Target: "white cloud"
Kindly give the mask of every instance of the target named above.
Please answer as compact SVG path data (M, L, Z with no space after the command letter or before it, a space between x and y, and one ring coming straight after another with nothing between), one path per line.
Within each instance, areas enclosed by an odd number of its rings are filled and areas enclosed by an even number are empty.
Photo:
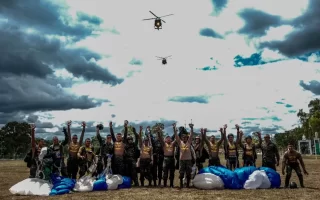
M80 42L76 45L87 47L100 53L112 56L98 62L116 75L125 77L129 71L141 70L133 76L127 79L120 85L113 87L96 82L84 83L78 83L69 91L79 95L89 95L90 97L110 100L115 106L105 103L102 107L85 110L55 111L49 113L56 117L52 120L55 124L64 123L70 119L74 121L78 120L93 121L106 123L111 120L122 124L124 119L131 121L158 120L162 118L176 120L182 125L192 119L197 127L206 127L210 129L217 129L225 123L241 123L243 118L261 118L277 116L283 121L275 122L270 119L254 121L260 124L260 128L278 125L288 129L297 121L296 113L287 113L291 109L296 110L300 108L305 108L312 95L308 92L303 92L299 84L299 80L318 80L320 75L314 72L320 67L319 63L308 63L297 60L288 60L254 67L234 68L233 58L239 54L245 57L257 52L255 42L235 33L243 24L242 20L237 16L237 12L244 8L256 8L272 14L280 15L287 19L292 18L300 14L306 8L306 1L293 2L286 1L231 1L226 10L218 17L209 16L212 10L211 1L171 1L167 0L159 1L125 1L121 0L113 1L95 1L69 0L70 5L74 12L81 11L101 17L104 21L103 26L105 30L114 28L119 31L121 35L115 35L107 31L97 38L89 38ZM198 96L200 95L211 96L209 104L169 102L169 98L175 96ZM276 28L270 29L267 35L259 40L264 41L281 40L293 29L289 25ZM153 29L153 21L142 21L142 19L152 17L149 10L159 15L176 14L164 19L163 29L159 31ZM222 40L199 36L199 30L206 27L211 28L221 34L231 32ZM264 50L261 55L265 61L285 58L277 53L269 50ZM215 64L210 57L222 64L217 71L201 71L195 69ZM167 66L163 66L155 57L173 55ZM129 64L132 57L141 58L143 62L143 66L133 66ZM290 109L274 103L281 100L294 106ZM57 74L68 77L67 71L60 70ZM284 12L282 8L287 6L289 2L290 8ZM111 114L116 114L116 118L111 118ZM314 61L314 56L310 57L310 61Z

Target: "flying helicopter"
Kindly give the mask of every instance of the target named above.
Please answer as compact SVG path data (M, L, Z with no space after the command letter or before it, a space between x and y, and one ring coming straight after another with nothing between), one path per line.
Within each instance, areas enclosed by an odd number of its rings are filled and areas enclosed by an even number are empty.
M165 21L160 18L164 18L163 17L174 15L172 14L171 14L159 17L154 14L153 12L149 11L151 14L155 16L155 18L142 19L145 20L153 20L153 19L155 20L154 24L154 28L157 29L157 30L162 29L162 22L166 23Z
M161 57L155 56L159 59L157 60L162 60L162 64L165 65L167 64L167 58L171 57L172 55L165 57Z

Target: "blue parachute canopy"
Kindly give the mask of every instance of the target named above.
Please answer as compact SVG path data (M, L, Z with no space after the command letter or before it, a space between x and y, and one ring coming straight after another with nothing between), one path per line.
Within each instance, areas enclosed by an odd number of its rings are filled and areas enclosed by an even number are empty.
M278 173L274 170L270 168L266 167L262 167L258 168L260 170L264 170L266 173L271 183L271 188L280 188L281 184L281 178L279 173Z

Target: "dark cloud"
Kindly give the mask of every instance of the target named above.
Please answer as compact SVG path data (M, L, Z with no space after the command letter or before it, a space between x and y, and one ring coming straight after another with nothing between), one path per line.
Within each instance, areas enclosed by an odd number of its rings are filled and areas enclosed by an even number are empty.
M276 104L280 104L281 105L286 103L280 102L276 102Z
M312 62L320 62L320 51L316 51L318 52L310 52L303 55L297 57L297 59L304 61L310 62L310 61L309 57L312 56L314 56L318 58Z
M320 28L320 1L316 0L309 0L309 4L307 9L304 14L292 20L290 23L294 28L292 32L287 35L283 41L276 41L266 42L261 44L261 49L266 47L273 50L276 50L285 55L289 57L300 56L311 52L315 52L320 50L320 40L319 36Z
M101 28L99 28L100 23L95 23L100 20L96 17L91 16L82 14L78 15L80 21L73 19L68 13L69 8L64 1L60 1L36 0L29 2L22 0L2 0L0 7L0 14L3 18L8 19L10 24L18 25L22 28L32 28L42 32L44 34L67 36L72 38L74 40L80 40L92 35ZM86 20L89 23L81 23Z
M137 58L132 58L132 60L128 63L131 65L142 65L143 64L142 60L136 59Z
M213 4L214 10L216 13L220 13L226 6L228 2L228 0L211 0L212 4Z
M128 78L132 77L137 73L141 72L141 70L131 70L133 71L129 71L126 77Z
M212 66L208 66L201 68L197 68L198 70L207 71L214 71L219 69L215 66L211 67Z
M296 113L298 111L294 110L289 110L288 113Z
M287 104L283 102L278 101L277 103L276 101L276 104L283 105L285 105L286 108L290 108L294 106L290 104Z
M77 12L77 16L79 21L85 21L91 24L100 25L103 21L102 19L96 16L92 16L82 12Z
M299 84L300 84L300 85L303 89L311 92L316 95L320 95L320 82L315 80L310 81L309 84L307 84L303 81L301 80Z
M269 63L271 63L276 62L281 60L282 59L272 60L267 62L262 60L261 53L255 53L248 57L243 57L239 55L235 56L234 59L235 64L233 65L236 67L252 66L263 65Z
M265 120L270 120L278 122L278 121L282 121L282 119L281 119L276 116L272 116L268 117L256 118L242 118L242 120L246 121L250 121Z
M210 37L219 39L223 39L223 36L222 36L216 32L212 29L208 28L204 28L200 30L199 33L201 36Z
M66 93L60 88L56 86L46 83L44 79L37 78L29 76L20 77L16 76L0 76L0 83L1 86L0 91L0 112L9 113L17 111L24 111L28 112L37 111L60 110L79 109L87 109L95 107L101 105L101 103L106 101L95 101L87 96L83 96L77 97Z
M117 116L114 114L112 114L111 117L114 118Z
M209 103L208 97L204 96L177 96L175 97L170 97L168 101L184 103L196 103L205 104Z
M286 104L285 106L286 108L290 108L294 106L290 104Z
M272 27L276 27L282 24L280 16L272 15L266 13L262 11L248 8L242 10L239 14L240 17L245 20L245 25L238 32L238 33L247 35L250 37L257 37L264 36L269 28Z

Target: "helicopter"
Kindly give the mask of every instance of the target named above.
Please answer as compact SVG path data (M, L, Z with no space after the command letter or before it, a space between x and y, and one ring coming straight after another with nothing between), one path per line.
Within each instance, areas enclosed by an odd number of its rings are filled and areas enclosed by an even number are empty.
M161 57L155 56L159 59L157 60L162 60L162 64L165 65L167 64L167 58L171 57L172 55L165 57Z
M165 21L160 18L173 15L174 14L171 14L159 17L154 14L153 12L149 11L151 14L155 16L155 18L142 19L145 20L150 20L154 19L155 20L154 24L154 28L158 30L161 29L162 29L162 22L166 23Z

